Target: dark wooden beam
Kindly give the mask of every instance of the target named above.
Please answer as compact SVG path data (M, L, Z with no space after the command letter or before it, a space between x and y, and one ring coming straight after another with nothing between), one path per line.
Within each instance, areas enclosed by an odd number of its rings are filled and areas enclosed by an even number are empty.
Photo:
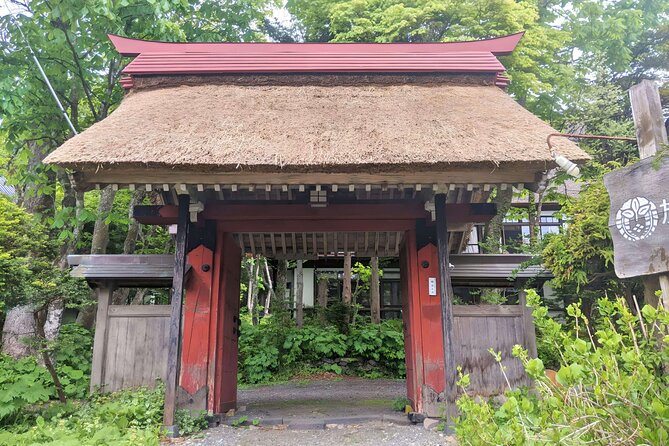
M186 253L190 223L189 214L190 195L180 195L179 199L174 269L173 284L172 288L170 321L168 345L167 372L165 387L165 399L163 423L168 436L174 437L179 435L175 420L176 402L180 360L182 308L186 266Z
M262 202L255 204L226 204L215 202L206 204L204 211L200 214L200 218L220 221L246 223L251 221L264 222L290 221L294 222L331 221L335 222L404 220L411 221L428 218L423 203L416 201L376 204L332 204L322 208L315 208L305 204L270 204ZM496 205L491 203L464 203L462 204L445 204L445 209L449 217L449 224L466 223L483 223L488 221L497 213ZM136 206L133 211L133 217L143 224L154 224L167 225L176 223L178 214L176 206L167 205L163 206ZM298 232L301 230L291 227L288 232ZM391 231L394 229L377 229Z
M439 266L440 284L440 298L442 318L442 330L444 350L444 368L445 386L444 393L446 404L447 429L452 429L456 408L455 404L456 398L456 370L455 353L453 337L453 325L452 290L449 269L449 253L448 244L446 194L441 194L435 195L437 253Z
M305 220L279 219L277 220L249 220L227 221L220 222L221 227L227 232L234 233L290 233L337 232L397 231L404 231L410 229L415 226L415 222L411 220L332 220L325 219L313 220Z

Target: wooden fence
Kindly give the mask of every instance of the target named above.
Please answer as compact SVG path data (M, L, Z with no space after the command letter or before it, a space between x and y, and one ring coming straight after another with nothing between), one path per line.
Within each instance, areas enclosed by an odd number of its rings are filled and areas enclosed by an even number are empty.
M131 387L154 385L157 379L165 380L167 363L167 346L170 312L170 305L110 305L111 288L103 288L99 291L98 319L96 331L91 384L92 390L98 387L107 392ZM462 365L464 373L470 373L470 393L481 395L496 395L507 389L507 384L498 364L488 349L502 352L502 365L509 381L514 387L528 382L520 360L510 356L514 344L520 344L529 349L531 355L536 355L536 342L530 309L524 306L524 297L521 293L521 305L454 305L454 339L457 365ZM425 395L427 401L432 399Z
M536 344L534 328L530 309L524 306L524 296L521 296L522 305L453 305L454 317L454 328L453 337L455 346L456 364L462 366L464 373L470 374L470 385L467 391L478 395L494 395L502 393L508 389L507 382L496 360L488 349L502 353L502 366L509 382L514 387L529 383L521 361L511 355L512 347L518 343L530 351L530 355L536 356Z
M112 288L103 288L98 291L99 295L91 383L91 389L99 388L107 392L115 391L124 388L155 385L157 379L165 381L167 362L167 345L170 317L170 305L110 305L110 300Z

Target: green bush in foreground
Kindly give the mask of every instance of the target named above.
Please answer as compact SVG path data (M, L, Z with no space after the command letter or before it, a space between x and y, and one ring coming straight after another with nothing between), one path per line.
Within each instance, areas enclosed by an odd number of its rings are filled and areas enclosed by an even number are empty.
M159 444L159 436L162 425L164 387L158 385L156 389L131 389L107 395L95 395L88 401L80 405L66 404L68 405L55 404L51 407L43 409L30 426L22 425L15 425L5 430L0 430L0 446L56 445L61 446L88 446L99 445L120 446L143 445L150 446Z
M542 445L546 444L577 445L643 444L658 445L669 444L669 378L663 369L669 361L669 314L649 306L642 307L640 315L634 315L622 300L614 302L602 299L598 303L599 318L593 323L584 317L576 305L568 307L568 313L574 320L575 328L567 332L560 330L558 324L548 317L547 308L539 306L539 299L535 292L529 292L528 301L532 307L537 328L545 337L544 341L552 343L560 357L560 366L556 374L556 383L547 378L542 360L528 358L527 352L519 346L514 347L514 355L521 359L534 384L533 389L510 390L506 394L507 400L500 406L485 401L479 402L466 394L457 401L461 414L454 429L462 445ZM465 390L468 383L468 375L462 375L459 383Z

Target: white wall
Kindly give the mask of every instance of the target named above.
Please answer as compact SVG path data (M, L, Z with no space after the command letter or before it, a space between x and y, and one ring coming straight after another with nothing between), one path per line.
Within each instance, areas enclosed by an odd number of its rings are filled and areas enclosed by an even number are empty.
M314 306L314 268L303 268L303 304L305 308L310 308ZM287 277L287 281L290 287L290 289L294 291L295 287L295 269L288 271ZM295 303L294 296L294 292L290 294L293 298L293 304Z

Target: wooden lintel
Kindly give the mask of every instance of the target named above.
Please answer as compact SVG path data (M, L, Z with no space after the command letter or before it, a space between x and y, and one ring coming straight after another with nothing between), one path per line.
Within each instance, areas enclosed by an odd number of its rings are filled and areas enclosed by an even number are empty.
M313 207L302 204L271 204L263 203L253 204L207 203L204 210L199 216L203 219L242 223L248 222L265 227L261 222L276 224L286 228L285 221L302 222L301 227L308 222L323 220L334 222L349 222L359 220L371 221L402 220L411 220L424 219L429 215L420 201L409 201L383 204L332 204L325 207ZM496 205L492 203L465 203L463 204L446 204L445 209L450 224L469 223L486 223L497 213ZM133 211L133 217L142 224L154 224L167 225L177 223L177 206L166 205L164 206L136 206ZM296 228L289 228L288 232L305 230ZM346 230L343 225L333 225L342 228ZM231 226L239 227L239 223ZM383 230L372 228L368 230Z

